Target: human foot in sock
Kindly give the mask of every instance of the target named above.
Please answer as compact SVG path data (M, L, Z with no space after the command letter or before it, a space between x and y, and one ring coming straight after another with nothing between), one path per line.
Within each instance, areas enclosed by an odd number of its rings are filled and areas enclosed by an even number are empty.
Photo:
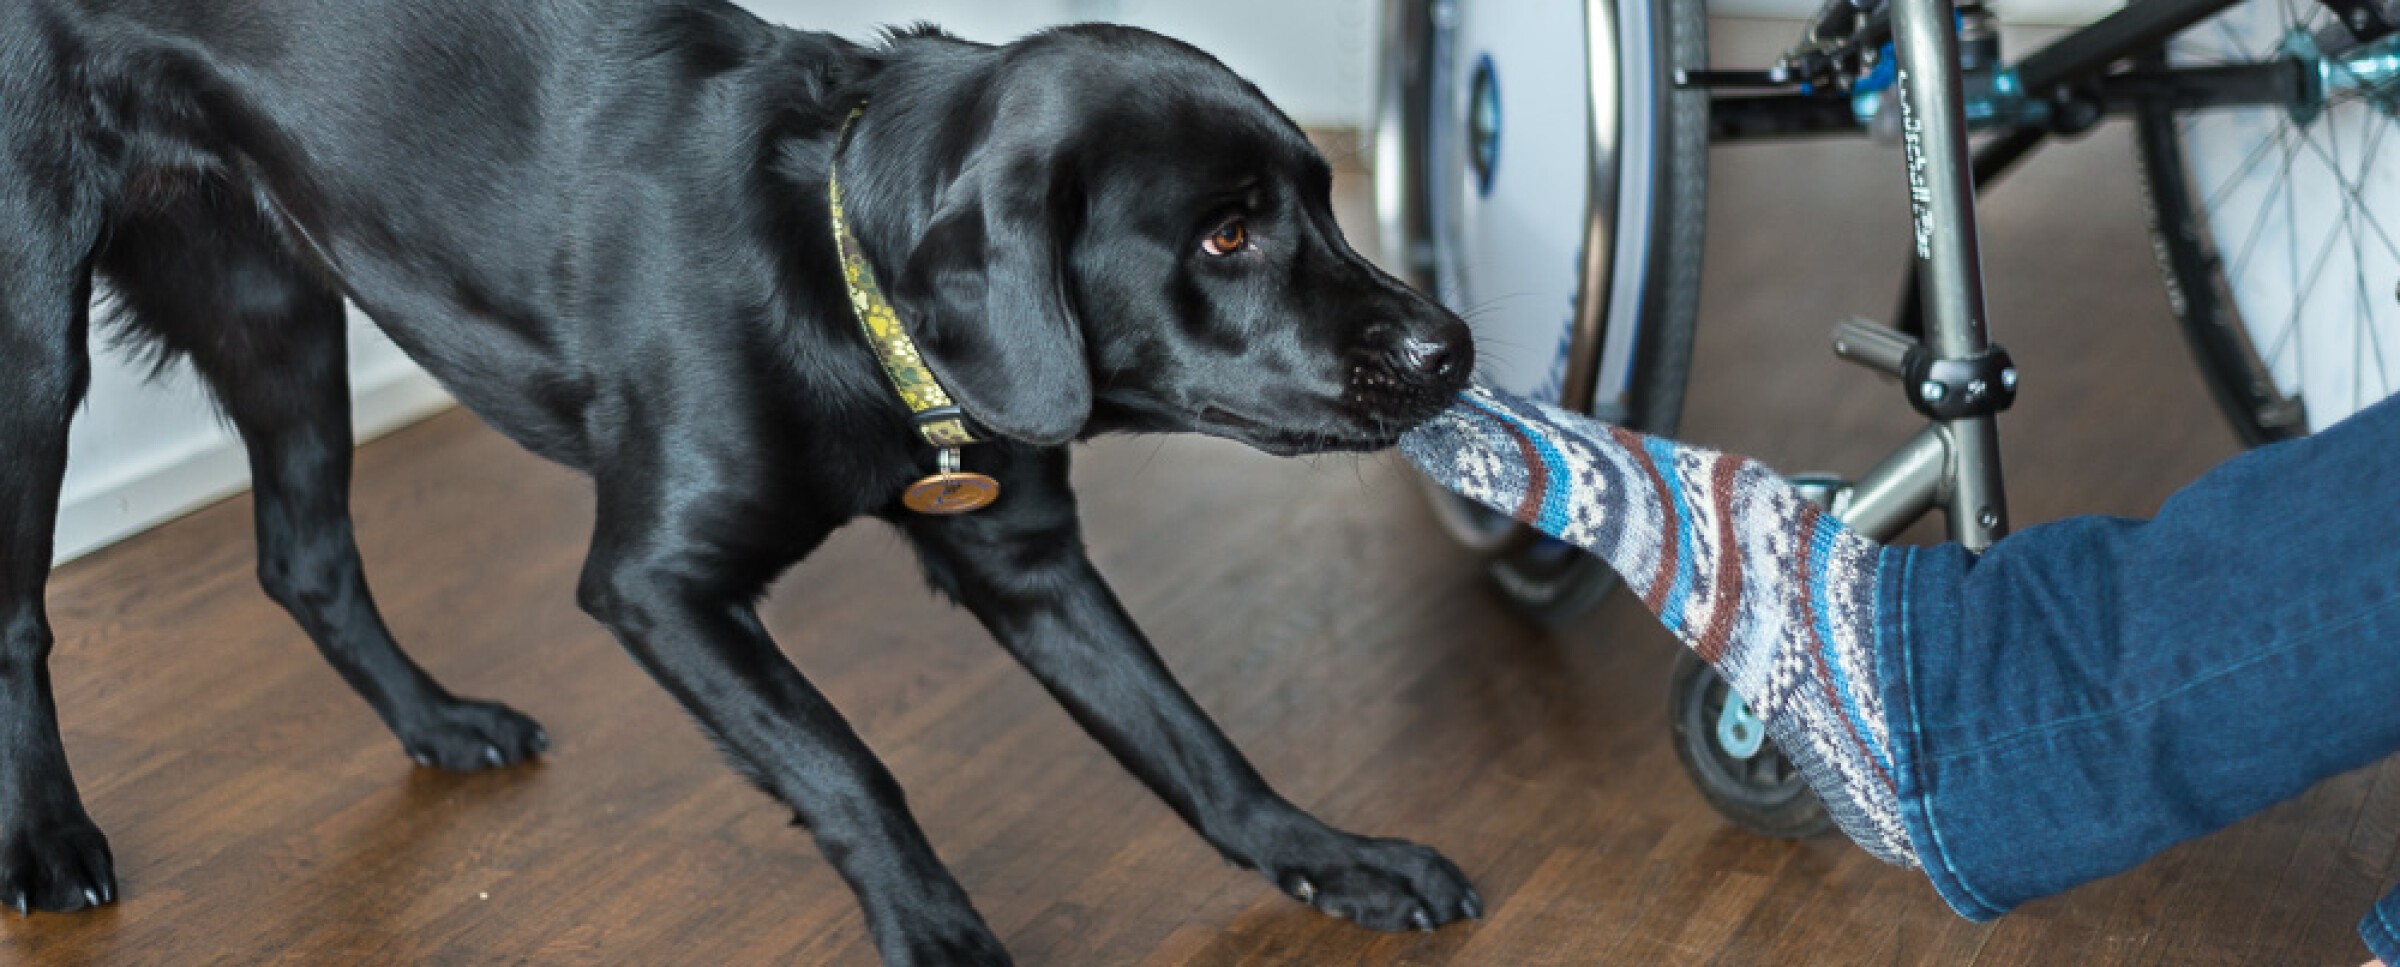
M1884 548L1846 529L1759 462L1652 437L1476 386L1441 416L1403 436L1401 449L1419 468L1450 489L1606 559L1670 631L1719 672L1747 701L1850 838L1884 861L1914 867L1918 864L1898 814L1874 660L1877 563Z

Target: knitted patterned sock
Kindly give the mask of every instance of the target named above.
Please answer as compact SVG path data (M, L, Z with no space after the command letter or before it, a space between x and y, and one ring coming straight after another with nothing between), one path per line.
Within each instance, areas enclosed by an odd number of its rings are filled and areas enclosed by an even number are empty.
M1848 836L1881 860L1913 868L1918 864L1898 814L1873 653L1879 545L1851 532L1758 462L1656 438L1476 386L1443 414L1403 437L1400 448L1419 468L1452 490L1606 559L1668 629L1720 673L1758 715Z

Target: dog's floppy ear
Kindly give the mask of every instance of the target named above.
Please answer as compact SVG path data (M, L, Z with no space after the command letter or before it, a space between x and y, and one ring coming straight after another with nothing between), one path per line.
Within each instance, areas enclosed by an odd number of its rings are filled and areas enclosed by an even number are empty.
M1088 420L1094 399L1083 335L1067 296L1064 257L1066 227L1054 210L1055 188L1050 170L1038 160L1003 150L988 150L975 157L948 188L927 229L918 238L892 288L892 298L922 355L970 418L1002 436L1047 446L1071 441Z

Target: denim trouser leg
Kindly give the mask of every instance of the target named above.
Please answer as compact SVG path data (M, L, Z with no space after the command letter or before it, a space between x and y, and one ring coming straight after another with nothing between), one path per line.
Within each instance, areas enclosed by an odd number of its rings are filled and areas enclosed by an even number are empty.
M2394 398L2307 439L2250 452L2218 468L2171 498L2152 521L2088 517L2029 528L1976 557L1955 546L1889 549L1880 568L1879 666L1904 818L1928 876L1952 907L1970 919L1990 919L2023 902L2128 868L2172 844L2212 831L2335 775L2400 750L2400 400ZM2400 900L2380 904L2400 926Z

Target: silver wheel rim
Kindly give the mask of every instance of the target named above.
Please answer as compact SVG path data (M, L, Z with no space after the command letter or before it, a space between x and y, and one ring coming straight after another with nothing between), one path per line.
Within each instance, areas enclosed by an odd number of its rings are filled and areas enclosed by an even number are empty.
M1544 264L1558 266L1576 304L1566 313L1518 298L1518 292L1477 292L1470 268L1491 255L1471 250L1460 215L1464 194L1475 190L1464 160L1468 153L1466 122L1453 103L1463 103L1482 51L1465 49L1458 41L1459 11L1477 0L1437 0L1432 7L1432 92L1441 109L1433 111L1416 177L1429 179L1430 278L1421 280L1435 296L1474 321L1509 311L1538 317L1508 328L1512 337L1536 350L1557 350L1545 380L1530 372L1482 374L1512 388L1557 400L1569 382L1563 378L1568 359L1596 356L1605 363L1597 374L1597 398L1620 399L1632 381L1651 275L1665 105L1658 79L1662 20L1653 0L1584 0L1583 8L1587 161L1584 184L1571 186L1583 195L1579 235L1571 249L1542 255ZM1390 181L1382 186L1386 201L1402 198L1403 185ZM1502 169L1526 163L1519 152L1501 152ZM1398 149L1399 138L1379 133L1380 146ZM1513 81L1503 77L1499 90L1508 97ZM1607 72L1588 69L1592 64L1613 64ZM1605 331L1601 345L1588 344ZM1386 131L1396 120L1386 114Z

